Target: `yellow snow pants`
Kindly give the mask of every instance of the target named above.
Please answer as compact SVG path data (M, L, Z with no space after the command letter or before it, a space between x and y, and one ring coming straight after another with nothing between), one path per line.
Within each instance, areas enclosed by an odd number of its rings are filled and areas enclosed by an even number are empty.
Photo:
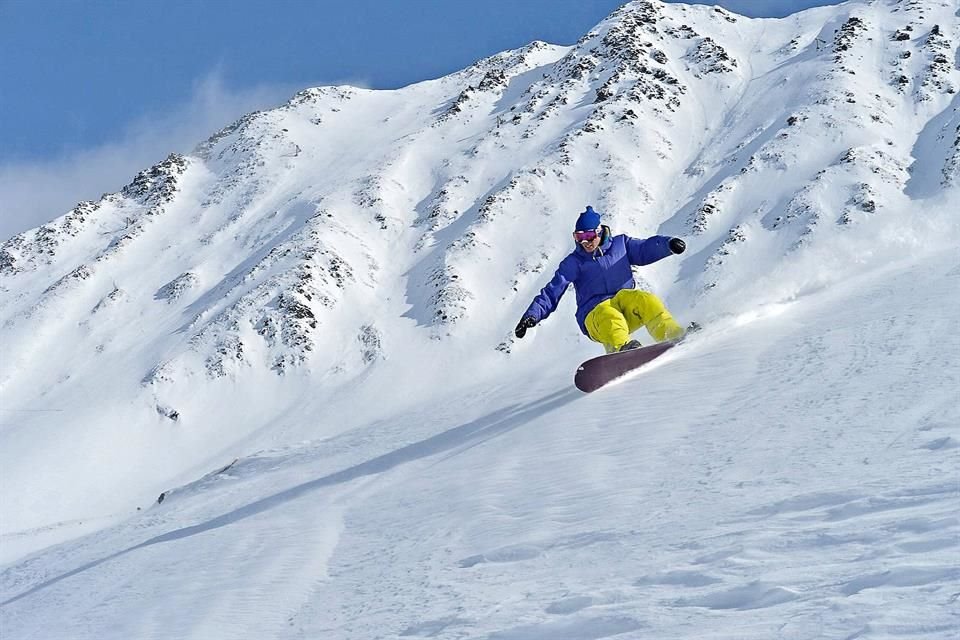
M629 340L629 335L641 327L645 327L649 333L657 342L678 339L684 335L684 330L673 318L659 298L651 293L636 289L625 289L620 291L613 297L598 304L585 318L585 326L592 339L603 344L608 354L617 351Z

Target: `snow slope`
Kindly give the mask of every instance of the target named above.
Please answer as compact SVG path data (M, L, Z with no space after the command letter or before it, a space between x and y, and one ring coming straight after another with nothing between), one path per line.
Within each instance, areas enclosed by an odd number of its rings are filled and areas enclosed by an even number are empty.
M139 174L126 188L0 246L0 506L0 621L3 638L276 638L955 637L959 588L960 341L952 330L960 319L958 54L960 7L953 1L876 1L810 10L781 20L750 20L711 7L628 3L569 48L538 43L482 61L458 74L389 92L337 87L305 90L280 109L248 116L196 148ZM637 272L681 319L699 319L708 329L629 379L586 397L570 385L576 364L597 351L575 328L572 299L521 342L511 336L516 319L568 250L573 217L589 201L621 232L684 236L690 251Z

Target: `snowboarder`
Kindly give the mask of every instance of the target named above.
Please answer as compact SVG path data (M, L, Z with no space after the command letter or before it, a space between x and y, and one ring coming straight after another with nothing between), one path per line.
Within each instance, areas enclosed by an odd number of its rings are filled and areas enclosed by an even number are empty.
M547 318L555 309L570 283L575 286L577 306L576 317L582 332L593 340L602 344L608 353L640 347L640 342L630 339L630 334L643 326L657 342L680 339L685 332L669 313L660 299L652 293L636 289L631 265L647 265L671 255L683 253L686 247L682 238L655 236L644 239L634 238L624 234L613 236L608 226L601 224L601 215L588 206L577 219L573 236L577 246L560 264L551 280L533 300L515 329L516 337L522 339L527 330Z

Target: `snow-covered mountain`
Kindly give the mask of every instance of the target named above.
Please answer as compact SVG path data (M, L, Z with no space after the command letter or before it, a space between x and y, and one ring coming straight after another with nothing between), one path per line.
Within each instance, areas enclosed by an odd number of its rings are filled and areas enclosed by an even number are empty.
M814 9L782 19L748 19L717 8L636 0L617 10L570 48L538 42L485 59L456 74L389 92L326 86L302 91L278 109L248 115L195 148L138 174L128 186L0 245L0 628L5 638L304 638L953 637L957 629L960 467L960 338L960 220L960 5L954 0L875 0ZM512 326L570 247L572 221L590 203L617 232L684 236L689 252L637 271L638 282L660 294L680 321L699 320L707 329L644 373L584 397L570 385L575 365L598 350L575 327L572 299L520 342Z

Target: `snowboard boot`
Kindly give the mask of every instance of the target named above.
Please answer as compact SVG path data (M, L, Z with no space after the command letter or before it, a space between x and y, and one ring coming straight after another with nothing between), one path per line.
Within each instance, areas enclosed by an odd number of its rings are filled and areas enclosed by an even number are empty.
M630 340L619 348L618 352L622 352L642 347L642 344L637 340Z
M681 341L685 340L689 338L694 334L702 330L702 326L698 323L692 320L687 327L683 336L678 340Z

